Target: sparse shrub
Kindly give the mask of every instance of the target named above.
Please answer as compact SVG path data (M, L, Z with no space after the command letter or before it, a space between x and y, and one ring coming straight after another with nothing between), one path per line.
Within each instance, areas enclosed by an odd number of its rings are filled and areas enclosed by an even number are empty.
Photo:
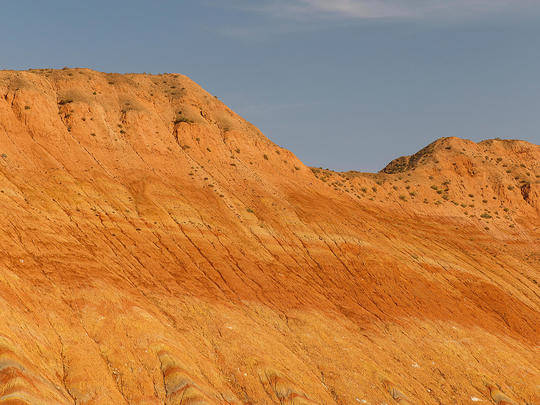
M407 199L405 195L400 195L399 198L400 200L405 201L407 200L405 199Z
M31 107L27 105L23 108L26 110L30 110L31 108Z
M493 217L487 213L484 213L479 216L482 218L486 219L490 219Z
M71 99L63 99L58 102L58 105L64 105L72 103L74 101Z
M194 122L193 121L187 118L183 117L177 117L179 118L175 119L174 124L176 125L183 122L190 124Z
M267 160L269 159L267 154L264 154L263 157L266 161Z

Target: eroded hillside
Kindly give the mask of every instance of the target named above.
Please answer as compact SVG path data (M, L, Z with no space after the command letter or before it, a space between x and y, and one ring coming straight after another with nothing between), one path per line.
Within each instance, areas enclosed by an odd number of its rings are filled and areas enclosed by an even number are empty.
M320 168L311 168L315 176L332 187L336 191L349 193L353 198L370 201L375 204L396 205L403 209L430 215L461 217L486 229L505 234L511 228L513 233L520 233L518 226L533 230L538 226L538 216L540 212L540 147L523 141L493 139L478 143L458 138L441 138L413 155L401 157L392 161L379 174L352 172L338 173Z
M300 404L477 403L539 403L539 309L538 270L540 266L538 184L540 147L517 141L486 141L478 144L455 138L439 140L414 156L396 160L378 174L338 173L305 167L292 153L273 144L256 129L183 75L107 74L81 69L0 72L0 351L0 403L25 404Z

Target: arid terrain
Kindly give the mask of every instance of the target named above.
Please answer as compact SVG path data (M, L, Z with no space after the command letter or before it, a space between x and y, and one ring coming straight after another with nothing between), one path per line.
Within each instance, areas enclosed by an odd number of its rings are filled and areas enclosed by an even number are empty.
M380 173L338 172L306 166L184 75L106 74L84 69L0 71L0 404L382 404L540 404L540 146L522 141L488 140L478 143L458 138L441 138L415 154L392 161Z

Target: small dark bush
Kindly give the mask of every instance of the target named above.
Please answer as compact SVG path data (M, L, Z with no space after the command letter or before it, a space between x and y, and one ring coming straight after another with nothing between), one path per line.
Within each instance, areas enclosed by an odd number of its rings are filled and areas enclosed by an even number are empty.
M184 117L181 117L177 118L174 122L175 125L183 122L188 123L188 124L193 123L193 121Z

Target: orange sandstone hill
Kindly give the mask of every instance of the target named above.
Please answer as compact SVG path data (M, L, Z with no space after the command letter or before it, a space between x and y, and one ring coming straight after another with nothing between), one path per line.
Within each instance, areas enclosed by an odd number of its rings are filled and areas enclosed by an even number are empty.
M186 77L181 75L107 74L84 69L0 71L0 404L465 404L469 403L540 404L540 293L538 283L540 264L540 146L521 141L491 140L478 143L456 138L439 139L414 155L396 159L379 173L339 173L307 167L290 152L270 142L262 133Z

